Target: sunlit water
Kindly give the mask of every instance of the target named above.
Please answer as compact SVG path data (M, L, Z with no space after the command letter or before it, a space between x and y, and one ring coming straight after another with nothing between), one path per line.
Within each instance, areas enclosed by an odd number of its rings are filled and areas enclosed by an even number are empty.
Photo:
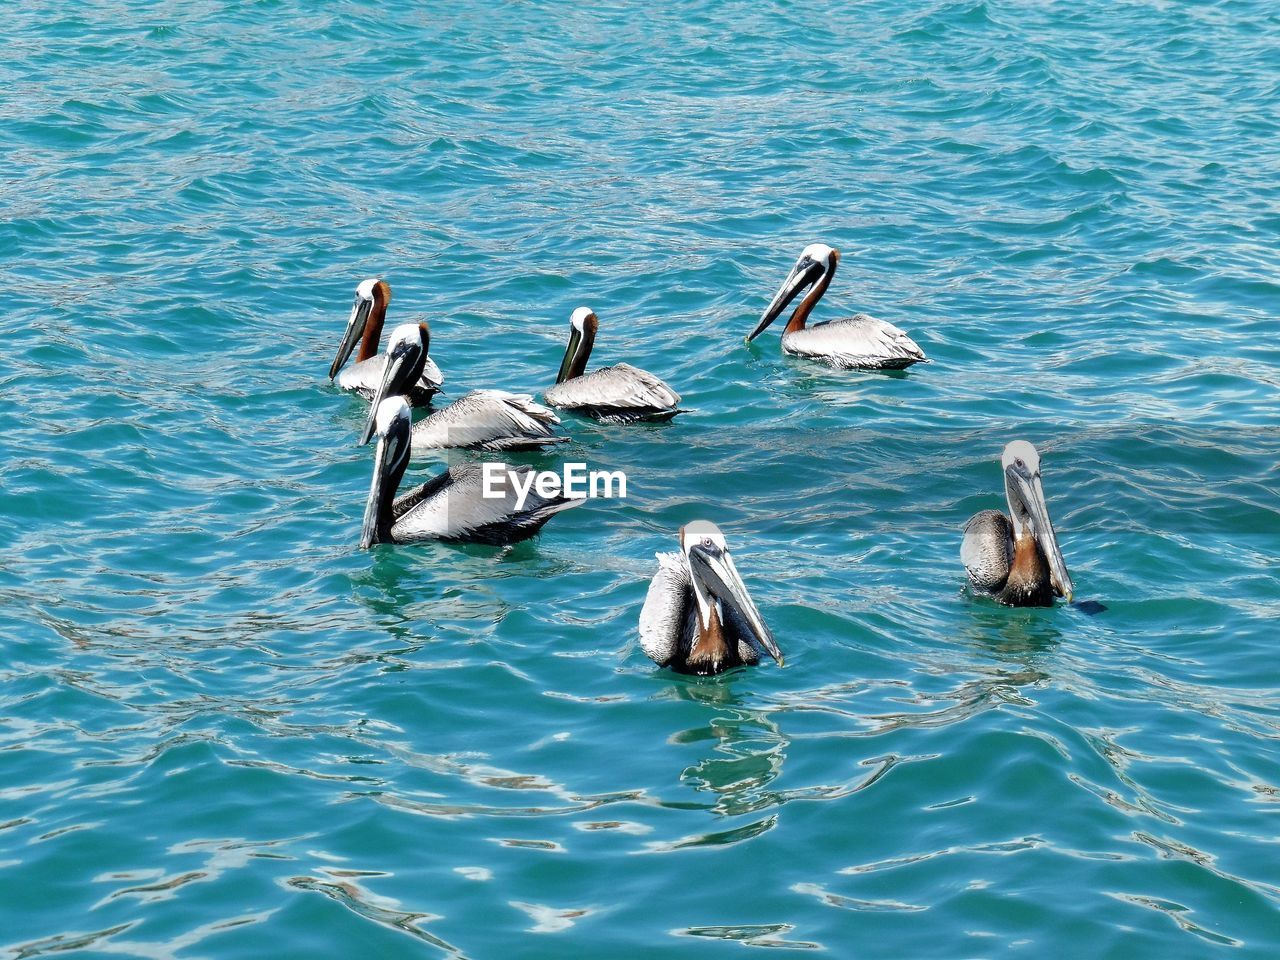
M0 109L0 279L6 292L0 598L0 952L7 956L741 956L750 947L857 957L1276 956L1280 949L1280 707L1277 644L1280 124L1277 7L1266 2L758 4L694 0L676 5L390 4L7 4ZM625 359L668 378L691 411L668 425L624 429L567 419L575 443L549 457L628 471L631 495L556 516L538 541L507 551L436 546L356 550L371 455L353 444L365 411L324 381L357 281L376 274L393 283L392 321L426 316L451 397L478 386L538 392L554 379L572 308L587 302L603 322L594 364ZM657 672L637 648L635 626L655 553L693 518L718 521L788 661L708 681ZM962 522L1001 501L1000 448L1017 436L1040 446L1047 497L1079 595L1108 609L1009 610L965 596L957 553ZM841 269L815 320L865 309L907 329L935 361L896 376L835 372L780 356L776 330L741 343L803 246L818 239L842 248Z

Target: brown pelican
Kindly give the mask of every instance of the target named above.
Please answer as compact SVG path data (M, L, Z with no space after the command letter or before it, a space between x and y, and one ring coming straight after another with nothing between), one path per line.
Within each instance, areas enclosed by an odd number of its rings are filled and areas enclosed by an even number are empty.
M356 392L370 401L382 379L387 355L378 353L378 346L391 296L390 286L385 280L374 278L364 281L358 286L352 311L337 354L330 368L329 376L341 390ZM416 405L426 405L440 389L444 378L435 362L424 354L423 366L407 394L410 402ZM355 363L349 367L344 367L358 340L361 346ZM423 344L430 340L427 324L421 323Z
M961 558L973 588L1011 606L1053 606L1055 594L1072 602L1073 585L1056 541L1042 489L1039 455L1031 443L1019 440L1008 443L1002 457L1006 496L1010 513L1008 517L996 510L981 511L969 519L964 528Z
M541 497L531 480L532 468L523 464L512 471L527 492L522 504L510 473L504 472L499 497L486 497L483 464L454 465L415 489L396 498L396 492L410 460L411 413L405 398L397 396L380 401L374 414L377 442L372 483L363 521L360 545L364 550L376 543L408 543L429 540L438 540L506 545L534 537L549 518L559 511L580 505L584 501L561 496Z
M679 535L681 553L657 553L659 567L649 587L640 618L639 630L642 649L654 662L679 672L701 675L715 674L736 666L757 664L762 650L782 665L783 657L737 571L720 530L708 521L696 521L681 528Z
M599 369L587 375L585 371L598 328L598 317L588 307L580 307L571 315L571 332L556 384L544 392L544 399L552 406L608 422L618 423L669 420L681 411L677 407L681 397L656 376L625 363Z
M896 326L860 313L851 317L823 322L806 329L806 320L831 283L839 260L839 251L822 243L807 246L784 283L765 311L755 329L745 340L749 343L769 326L803 289L812 288L792 313L781 338L783 352L823 362L837 368L883 370L900 369L927 359L920 347L906 334Z
M568 439L554 435L552 427L561 421L552 411L534 402L532 397L495 390L478 390L470 393L420 421L412 429L412 449L415 455L431 449L460 448L494 451L536 449ZM382 376L374 391L368 419L359 444L366 444L374 432L376 413L382 400L388 396L404 395L411 385L419 382L421 365L426 359L427 340L422 326L404 323L396 328L389 339Z

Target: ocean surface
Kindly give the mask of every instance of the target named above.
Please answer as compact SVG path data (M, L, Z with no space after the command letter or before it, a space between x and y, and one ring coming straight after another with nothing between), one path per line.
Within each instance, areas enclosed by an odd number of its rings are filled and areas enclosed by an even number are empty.
M696 957L1280 957L1280 8L1270 2L599 3L32 3L0 7L0 287L4 289L0 514L0 957ZM357 550L372 453L354 444L366 411L325 378L359 281L380 274L394 287L389 323L425 317L451 399L480 386L538 393L555 380L573 307L590 304L602 320L593 366L626 360L668 379L689 411L666 426L613 427L565 416L572 443L525 462L626 470L629 494L557 515L536 541L506 550L435 545ZM693 680L655 669L638 648L636 622L655 560L689 519L717 522L787 661ZM1081 606L1018 611L967 596L958 550L964 520L1003 501L999 453L1017 437L1039 446L1049 507ZM841 248L842 265L815 321L863 310L902 326L933 359L898 375L838 372L780 354L778 328L742 343L802 248L815 240Z

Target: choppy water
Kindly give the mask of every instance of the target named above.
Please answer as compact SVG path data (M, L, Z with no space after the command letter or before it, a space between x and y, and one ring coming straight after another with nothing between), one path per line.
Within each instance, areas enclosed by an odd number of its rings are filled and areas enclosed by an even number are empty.
M0 9L6 54L0 65L0 282L6 292L0 598L0 953L6 956L740 956L745 946L856 957L1277 955L1280 949L1280 704L1277 661L1280 99L1276 6L1264 2L759 4L695 0L677 5L419 4L21 4ZM364 411L322 381L358 279L383 273L393 282L392 320L426 315L453 395L481 385L538 391L554 378L571 308L589 302L603 319L596 361L628 360L666 376L693 411L665 427L625 429L571 421L571 458L630 471L630 497L557 516L539 541L504 553L480 548L355 549L371 463L352 443ZM655 553L696 517L718 521L789 662L706 682L655 672L636 647L634 627ZM1010 611L963 595L957 553L963 519L1000 501L999 451L1014 436L1040 445L1050 506L1079 594L1109 609ZM775 328L748 349L741 340L805 243L822 239L845 253L819 320L864 308L910 331L936 362L897 377L833 372L780 356Z

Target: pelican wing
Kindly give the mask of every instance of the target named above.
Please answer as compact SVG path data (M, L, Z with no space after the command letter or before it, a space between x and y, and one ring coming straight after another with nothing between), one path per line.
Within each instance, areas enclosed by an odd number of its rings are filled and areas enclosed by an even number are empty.
M415 454L429 449L462 448L494 451L530 449L568 440L554 435L552 427L561 421L552 411L534 402L532 397L495 390L482 390L470 393L416 424L412 432L412 447Z
M639 627L641 647L649 658L661 666L668 664L678 652L689 606L692 601L692 584L687 564L681 553L657 553L658 568L650 584L640 616Z
M616 411L621 415L642 413L646 414L675 412L681 397L657 376L622 362L614 366L602 368L585 375L557 384L545 391L544 398L550 405L566 409Z
M343 368L333 382L342 390L357 393L366 400L372 401L377 389L381 384L387 360L385 352ZM411 392L411 401L422 404L441 389L444 377L436 363L428 356L425 361L423 374Z
M840 368L885 369L898 369L927 359L919 346L904 332L892 324L862 314L819 324L783 335L782 346L786 352L803 357L821 360Z
M584 500L561 497L541 497L530 484L524 504L519 504L516 488L504 474L501 482L492 484L499 496L485 497L484 464L455 465L415 490L398 499L394 508L397 519L392 529L392 538L401 543L433 539L502 544L514 543L532 537L555 513L582 504ZM522 483L527 482L531 467L518 468Z
M425 388L430 388L438 391L444 382L444 377L438 366L432 358L428 355L425 359L423 372L420 378L419 385Z
M393 502L392 511L393 520L397 521L419 504L434 497L453 481L452 475L446 470L415 488L397 497Z
M984 510L971 517L964 526L964 536L961 546L961 559L971 584L976 588L985 592L997 592L1002 589L1008 577L1013 557L1013 531L1011 523L1003 513L995 510Z
M374 394L381 381L386 362L386 354L379 354L341 369L334 381L340 389L358 393L367 400L372 400Z

